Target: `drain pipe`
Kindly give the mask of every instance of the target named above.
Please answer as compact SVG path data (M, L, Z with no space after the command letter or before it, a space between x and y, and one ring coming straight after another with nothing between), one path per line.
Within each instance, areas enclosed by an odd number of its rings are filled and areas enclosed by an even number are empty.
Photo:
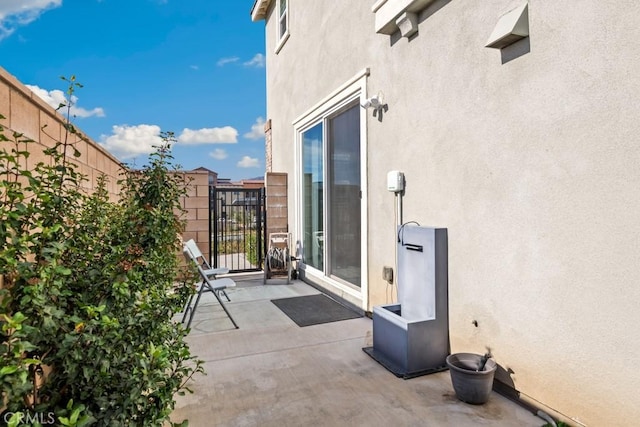
M397 228L401 225L403 224L403 211L402 196L402 192L396 192L395 194L396 208L396 216L395 233L397 233Z
M399 298L398 281L397 282L398 274L398 243L395 241L397 237L398 229L403 223L402 200L402 193L397 191L394 195L396 204L395 216L394 233L394 264L395 274L394 272L395 280L395 289L396 291L395 300L393 300L393 293L391 294L392 298L392 302L398 302Z
M557 427L559 421L571 425L581 426L585 427L585 424L576 419L568 417L529 396L498 380L494 382L493 391L513 402L531 413L547 422L551 427Z
M396 204L396 232L398 226L402 224L402 196L404 195L405 183L404 173L396 170L388 172L387 177L387 188L389 192L394 192Z

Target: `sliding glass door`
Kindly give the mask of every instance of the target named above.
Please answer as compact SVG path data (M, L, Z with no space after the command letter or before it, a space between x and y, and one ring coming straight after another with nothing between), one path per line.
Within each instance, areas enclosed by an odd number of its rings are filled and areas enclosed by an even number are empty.
M357 286L361 284L361 198L360 175L360 106L356 105L328 120L328 158L331 166L328 168L329 182L328 196L330 256L330 274Z
M324 117L321 121L302 133L303 181L302 185L303 199L304 260L305 264L321 271L326 275L339 279L357 287L361 287L361 169L360 146L360 106L356 103L331 115Z
M319 270L323 270L324 258L323 242L324 238L323 208L324 202L323 197L324 175L323 136L323 124L319 123L304 133L302 138L303 150L303 179L304 227L304 263Z

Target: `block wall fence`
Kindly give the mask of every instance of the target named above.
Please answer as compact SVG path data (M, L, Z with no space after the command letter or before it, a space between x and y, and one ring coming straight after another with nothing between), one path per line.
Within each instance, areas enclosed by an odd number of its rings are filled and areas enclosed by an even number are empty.
M194 239L206 259L211 260L210 247L210 235L209 218L210 212L209 197L210 175L215 180L216 174L211 172L195 170L196 171L183 172L185 178L188 183L187 197L181 199L181 206L185 211L185 216L182 218L186 220L185 230L182 236L184 240Z
M0 120L0 124L4 129L5 135L10 138L13 132L21 133L27 138L34 141L28 145L29 156L24 166L28 169L33 168L37 163L47 161L47 157L43 154L43 150L52 147L64 137L66 118L50 106L0 66L0 114L6 118ZM76 127L78 133L71 135L71 142L81 154L78 158L70 156L78 166L79 171L88 178L82 185L89 192L95 190L98 177L103 174L108 178L107 189L113 201L118 199L120 189L117 183L126 167L116 158ZM194 238L205 256L209 256L209 228L208 219L209 176L216 173L197 171L191 172L182 172L189 183L186 197L181 199L181 206L186 211L183 218L186 222L185 230L183 240Z
M17 132L34 141L28 149L30 155L25 166L31 168L41 161L46 161L47 157L43 154L43 150L53 147L57 141L61 141L65 132L65 117L41 99L28 88L0 66L0 114L5 117L0 123L5 129L5 135L9 137L12 132ZM70 136L70 142L80 153L79 157L70 156L78 166L79 172L87 176L87 180L82 185L87 191L93 191L96 187L98 177L103 174L108 178L107 189L112 199L116 199L119 192L117 182L124 167L116 158L81 132Z

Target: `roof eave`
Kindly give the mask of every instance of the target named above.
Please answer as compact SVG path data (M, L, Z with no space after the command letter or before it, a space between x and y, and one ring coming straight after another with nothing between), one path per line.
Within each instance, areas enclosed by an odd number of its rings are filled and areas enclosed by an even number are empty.
M272 0L255 0L253 6L251 10L251 19L255 22L266 18L266 13L269 6Z

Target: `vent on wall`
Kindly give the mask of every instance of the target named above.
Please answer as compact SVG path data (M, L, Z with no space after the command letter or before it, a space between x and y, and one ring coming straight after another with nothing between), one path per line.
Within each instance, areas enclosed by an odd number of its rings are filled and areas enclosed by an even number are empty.
M528 9L528 3L524 3L523 5L507 13L501 17L491 35L485 47L501 49L522 39L529 36Z

